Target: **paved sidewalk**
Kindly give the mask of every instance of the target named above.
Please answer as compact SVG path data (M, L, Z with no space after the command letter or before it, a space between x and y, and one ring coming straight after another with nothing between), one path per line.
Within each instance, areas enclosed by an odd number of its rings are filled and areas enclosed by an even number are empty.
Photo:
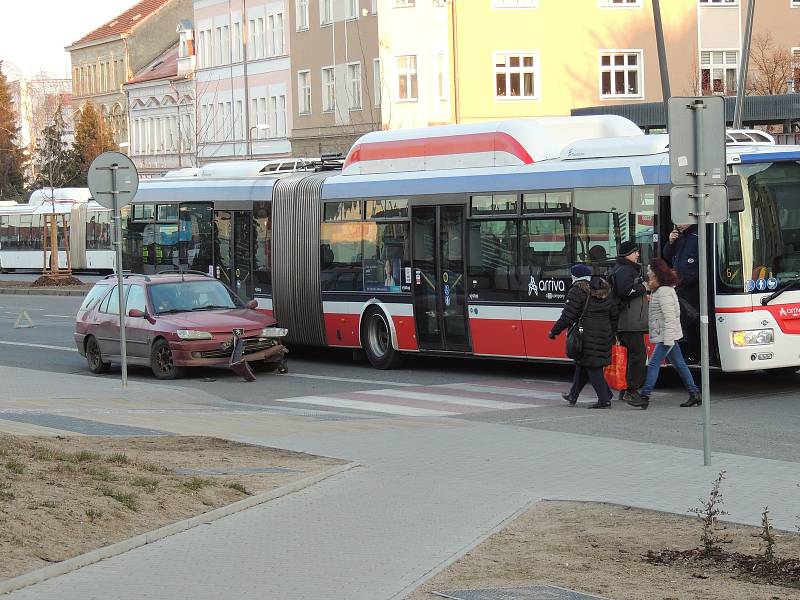
M702 452L626 441L442 418L376 419L325 422L262 410L241 415L241 406L176 390L161 412L124 410L126 399L108 403L106 412L91 412L91 419L173 431L201 430L239 440L354 460L364 465L306 490L9 595L13 599L156 598L185 598L376 599L401 597L423 578L532 501L542 498L598 500L682 513L706 494L719 468L729 471L723 489L730 520L757 525L763 505L769 503L776 527L793 530L800 503L798 464L731 455L714 455L714 468L702 468ZM59 410L89 410L103 399L58 400ZM214 418L191 416L198 407L214 411ZM82 382L59 375L61 390ZM47 387L48 374L39 373L39 392ZM13 373L0 369L4 381ZM6 430L7 422L0 420L0 430Z

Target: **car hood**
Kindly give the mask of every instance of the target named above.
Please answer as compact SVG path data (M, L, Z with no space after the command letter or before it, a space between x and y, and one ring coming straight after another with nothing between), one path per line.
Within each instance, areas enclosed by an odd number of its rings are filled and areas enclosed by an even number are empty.
M207 331L214 333L230 333L234 329L240 328L246 331L272 326L276 323L275 318L250 309L244 308L240 309L224 309L181 313L156 316L158 322L169 325L176 329L193 329Z

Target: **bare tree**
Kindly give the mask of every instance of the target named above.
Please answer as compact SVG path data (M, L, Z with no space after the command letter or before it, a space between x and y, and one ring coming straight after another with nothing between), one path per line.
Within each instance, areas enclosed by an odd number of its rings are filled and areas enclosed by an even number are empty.
M794 75L793 57L790 51L777 45L770 32L754 36L751 51L750 62L751 68L746 90L749 95L775 95L787 92L787 81L792 80Z

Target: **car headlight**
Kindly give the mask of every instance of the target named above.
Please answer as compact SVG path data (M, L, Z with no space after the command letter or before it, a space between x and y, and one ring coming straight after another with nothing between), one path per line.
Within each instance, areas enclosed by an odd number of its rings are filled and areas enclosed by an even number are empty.
M178 329L176 332L178 336L181 340L208 340L213 338L212 334L210 332L204 331L184 329Z
M735 347L739 347L765 345L772 344L774 340L774 333L773 329L759 329L755 330L740 330L731 332L731 336L732 342Z
M274 327L270 327L262 329L261 333L261 337L276 338L285 337L288 333L288 329L284 328Z

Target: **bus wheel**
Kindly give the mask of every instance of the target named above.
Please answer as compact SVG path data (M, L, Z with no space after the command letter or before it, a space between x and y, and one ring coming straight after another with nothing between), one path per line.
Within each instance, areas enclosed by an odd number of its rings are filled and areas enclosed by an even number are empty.
M369 361L373 367L380 369L391 369L399 367L402 362L402 355L392 347L391 338L391 333L387 319L383 311L377 308L370 308L366 312L362 321L361 332L362 345Z
M798 367L785 367L783 368L766 369L766 372L770 375L778 379L790 380L794 378L798 371Z

